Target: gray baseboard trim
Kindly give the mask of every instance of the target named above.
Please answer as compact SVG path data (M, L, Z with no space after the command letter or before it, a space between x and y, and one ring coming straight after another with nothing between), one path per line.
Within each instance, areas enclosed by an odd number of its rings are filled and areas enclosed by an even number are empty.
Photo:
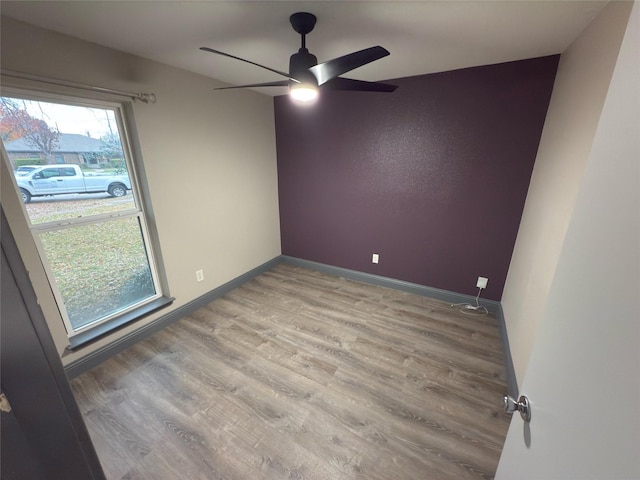
M283 255L281 257L283 262L319 271L331 275L376 285L395 289L443 301L451 304L466 303L475 304L475 297L468 295L435 288L409 282L362 272L315 262L294 257ZM495 314L500 306L500 302L479 298L480 305L485 306L490 313Z
M67 377L71 379L93 368L113 356L140 341L149 337L160 330L199 309L264 272L269 270L282 261L279 256L241 275L188 303L146 325L71 363L64 368Z
M507 391L509 395L516 399L519 397L519 390L512 357L511 352L503 309L501 304L499 304L498 309L496 313L496 317L499 323L504 360L506 371Z

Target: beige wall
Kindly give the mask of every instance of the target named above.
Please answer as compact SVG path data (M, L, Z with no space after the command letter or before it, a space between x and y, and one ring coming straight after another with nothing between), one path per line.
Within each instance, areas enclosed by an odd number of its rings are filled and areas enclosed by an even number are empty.
M502 299L502 303L514 366L519 386L524 376L539 326L546 307L550 288L582 178L631 7L632 2L610 2L567 50L562 54L517 239L510 266Z
M157 95L157 104L133 103L133 109L137 133L169 288L168 294L177 299L172 306L138 324L143 325L187 303L280 254L275 136L272 98L250 91L214 92L214 88L221 85L211 79L21 23L11 19L2 18L1 68L122 90L152 92ZM2 203L17 240L57 346L61 353L66 345L66 337L24 219L21 205L13 189L12 176L2 161ZM131 326L81 352L65 356L62 361L67 364L136 328ZM205 280L197 284L194 272L198 269L204 269ZM3 87L17 83L3 77Z
M585 171L552 284L547 307L521 389L528 397L532 406L531 422L525 427L519 415L513 416L496 475L497 480L640 479L640 415L637 408L640 403L640 305L638 301L640 286L640 81L640 4L635 2L587 161Z

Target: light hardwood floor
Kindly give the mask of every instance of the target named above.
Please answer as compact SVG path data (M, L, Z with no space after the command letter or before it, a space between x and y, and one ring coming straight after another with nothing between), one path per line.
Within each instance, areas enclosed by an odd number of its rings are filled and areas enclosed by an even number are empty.
M441 302L407 293L339 278L283 263L73 380L72 387L108 479L237 479L241 480L276 479L493 479L510 419L502 412L501 399L506 391L505 371L497 321L491 317L465 315Z

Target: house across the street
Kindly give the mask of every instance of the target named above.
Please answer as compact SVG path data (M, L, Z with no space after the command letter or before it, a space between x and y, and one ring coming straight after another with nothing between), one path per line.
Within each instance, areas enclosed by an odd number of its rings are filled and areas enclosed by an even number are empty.
M53 163L60 164L75 164L98 168L101 162L109 160L105 156L102 149L103 145L101 140L80 134L74 134L60 133L56 148L53 151L53 157L51 162L47 162L45 154L37 147L28 142L25 138L9 141L5 143L5 148L14 167L30 163L39 164Z

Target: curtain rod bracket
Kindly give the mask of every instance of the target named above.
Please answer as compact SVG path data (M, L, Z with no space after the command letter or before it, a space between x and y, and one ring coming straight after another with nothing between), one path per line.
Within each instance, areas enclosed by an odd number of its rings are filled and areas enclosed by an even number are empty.
M152 93L139 93L136 95L136 99L141 101L144 103L156 103L156 95Z

